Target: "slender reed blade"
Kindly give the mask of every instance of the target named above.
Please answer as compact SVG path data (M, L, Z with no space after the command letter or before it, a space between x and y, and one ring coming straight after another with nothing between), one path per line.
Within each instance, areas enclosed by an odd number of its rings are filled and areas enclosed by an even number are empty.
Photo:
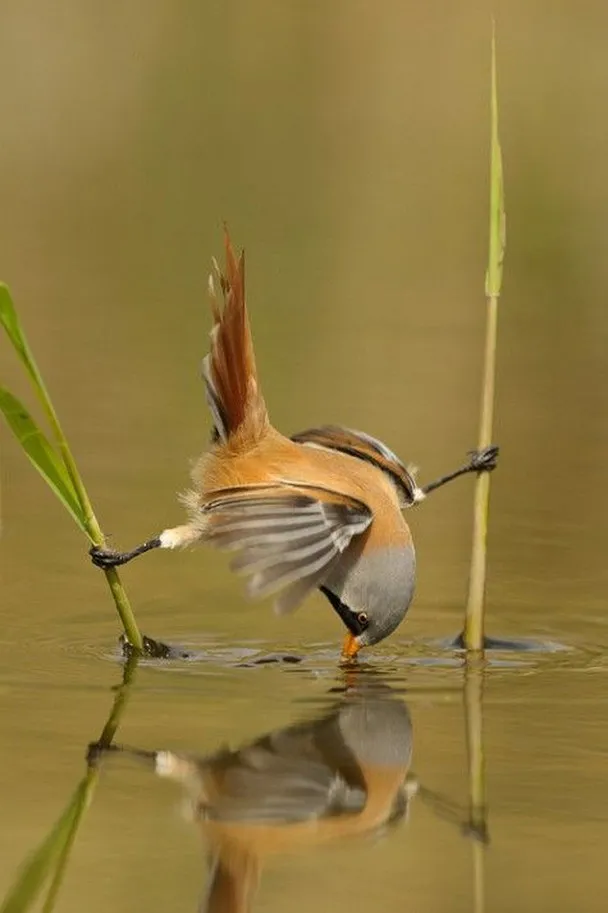
M0 323L4 328L32 383L35 392L44 410L58 449L81 505L84 514L88 534L95 544L100 544L104 538L93 511L88 495L49 394L22 327L9 290L5 284L0 283Z
M489 446L492 441L498 309L498 298L501 292L503 264L506 239L506 220L504 200L502 153L499 136L495 30L493 23L491 49L491 120L489 249L485 288L487 301L487 315L479 441L479 449ZM484 642L484 605L487 559L487 531L489 507L490 477L488 473L482 473L477 477L474 501L473 541L468 594L463 635L465 645L468 651L482 651Z
M0 387L0 409L8 425L21 445L28 458L72 516L83 532L88 535L85 523L85 517L70 478L63 462L24 405L12 394L4 388Z
M0 323L3 327L12 343L15 350L24 363L27 356L27 345L24 338L9 289L4 283L0 283Z
M29 458L57 495L94 545L103 545L104 537L77 466L48 392L29 346L18 316L8 287L0 282L0 321L29 376L36 394L42 405L56 444L56 451L51 446L22 405L7 391L3 391L6 408L0 408ZM144 652L144 642L138 627L126 593L115 568L108 568L105 573L124 631L131 646L137 652Z
M23 364L46 410L47 404L50 400L42 378L30 349L22 327L8 286L0 282L0 323L6 331L16 353Z

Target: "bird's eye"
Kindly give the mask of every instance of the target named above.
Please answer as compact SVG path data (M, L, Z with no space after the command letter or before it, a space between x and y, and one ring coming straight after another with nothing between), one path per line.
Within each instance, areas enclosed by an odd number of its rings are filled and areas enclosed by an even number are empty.
M367 613L363 612L361 612L357 614L357 619L360 625L364 627L368 626L368 621L369 621Z

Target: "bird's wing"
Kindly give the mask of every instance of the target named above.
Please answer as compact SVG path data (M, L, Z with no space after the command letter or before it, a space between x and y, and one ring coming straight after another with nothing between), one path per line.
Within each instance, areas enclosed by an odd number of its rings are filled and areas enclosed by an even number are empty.
M322 585L333 565L355 536L365 532L372 519L371 511L362 501L332 490L285 481L273 485L219 489L211 493L202 509L205 520L205 540L220 549L240 551L231 564L232 570L249 576L248 589L251 596L259 598L281 591L275 601L276 612L283 613L294 610L311 590Z
M411 470L406 467L392 450L379 440L361 431L330 425L313 428L292 435L290 440L303 445L338 451L368 462L390 475L404 496L407 503L413 503L418 499L417 494L418 490Z
M295 758L273 758L262 767L241 765L230 769L223 778L221 798L214 803L210 803L207 814L214 819L237 821L288 823L358 812L365 805L365 792L360 788L349 785L339 773L328 769L325 765Z
M320 729L317 720L275 731L234 752L218 753L209 765L215 782L221 783L221 788L215 793L206 810L209 816L215 819L237 821L288 823L360 812L366 802L366 793L362 787L348 782L339 765L316 744L315 734Z

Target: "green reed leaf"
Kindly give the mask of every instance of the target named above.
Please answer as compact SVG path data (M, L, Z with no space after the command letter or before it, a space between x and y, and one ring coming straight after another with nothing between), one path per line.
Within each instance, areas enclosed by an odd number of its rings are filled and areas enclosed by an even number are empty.
M6 331L14 346L18 350L24 348L24 341L20 326L9 289L4 283L0 283L0 322Z
M0 283L0 324L5 330L16 352L31 376L35 379L37 373L33 368L31 357L25 336L22 329L9 289L4 283Z
M85 486L47 389L30 348L20 322L8 287L0 282L0 321L29 376L36 394L44 411L51 433L55 440L56 450L49 442L20 402L6 390L0 388L0 408L29 458L70 513L93 545L102 545L104 541L103 533L94 512ZM141 654L144 650L144 641L138 627L126 593L115 568L107 568L105 575L128 641L133 649Z
M80 528L88 535L85 524L85 516L75 490L64 463L23 404L10 391L0 387L0 409L14 434L31 462L70 513Z

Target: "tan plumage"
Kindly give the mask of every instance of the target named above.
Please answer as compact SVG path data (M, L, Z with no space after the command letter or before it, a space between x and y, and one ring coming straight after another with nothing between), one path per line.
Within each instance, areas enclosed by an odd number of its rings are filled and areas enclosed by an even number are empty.
M215 424L212 448L200 458L192 474L194 488L183 498L191 518L188 526L162 533L171 548L197 539L239 554L232 564L234 570L248 576L248 592L256 598L276 594L275 607L280 612L294 610L309 593L331 578L355 539L357 548L348 557L364 562L367 554L381 548L411 547L411 534L400 512L403 500L415 501L416 485L404 466L383 445L357 433L333 427L309 431L288 439L271 426L259 383L245 299L243 255L237 260L227 234L225 241L226 270L223 274L216 265L216 279L223 296L223 308L218 303L213 278L209 285L214 326L211 332L211 348L202 365L208 400ZM357 606L359 613L368 611L365 606Z
M410 531L401 511L425 497L408 469L387 446L364 433L333 426L310 429L287 439L271 425L258 377L245 297L244 256L237 259L226 231L224 273L214 261L215 276L210 277L209 288L213 321L209 354L204 359L202 371L214 426L211 448L199 460L192 473L193 487L183 498L190 519L184 526L168 529L131 552L123 554L101 549L92 549L93 562L103 567L122 563L154 547L175 548L203 541L216 547L239 553L231 566L248 577L248 593L255 597L274 595L278 612L294 610L313 589L320 587L349 630L344 652L351 657L364 644L375 643L392 632L405 615L414 591L415 559ZM457 475L480 467L472 463L426 488L437 487ZM215 289L218 284L224 302L220 306Z

